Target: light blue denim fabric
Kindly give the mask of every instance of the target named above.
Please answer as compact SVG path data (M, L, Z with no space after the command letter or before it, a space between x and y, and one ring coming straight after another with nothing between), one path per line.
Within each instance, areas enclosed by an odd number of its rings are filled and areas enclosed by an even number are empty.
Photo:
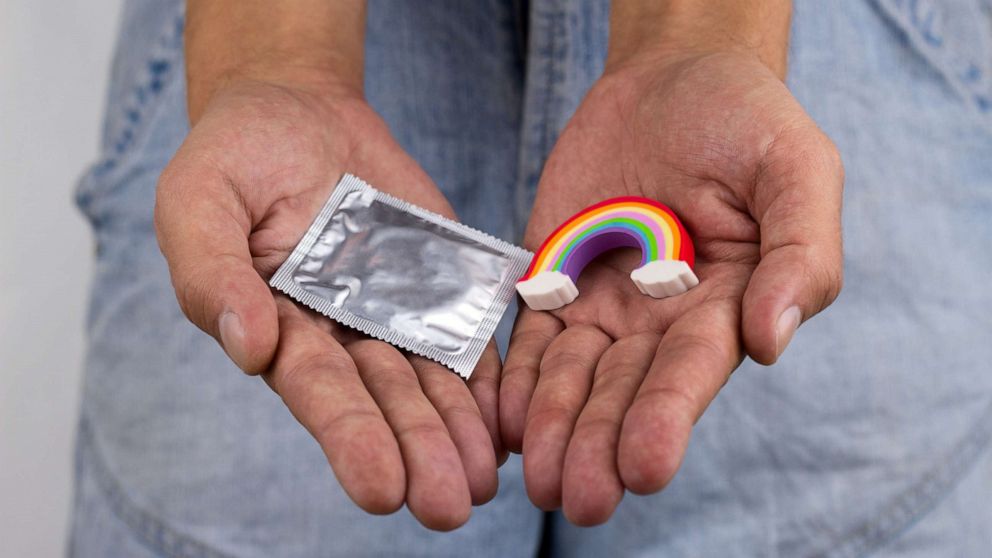
M89 349L86 363L77 467L77 495L70 546L71 554L79 557L152 555L171 556L305 557L316 556L443 556L473 548L473 555L498 557L536 551L543 518L526 500L516 459L501 475L502 492L489 505L475 510L470 525L452 534L438 534L421 527L406 511L385 517L370 516L353 505L336 481L319 447L262 381L237 372L214 342L184 320L175 301L164 260L157 249L152 222L155 182L187 132L181 46L181 1L128 1L114 67L102 158L81 181L78 202L94 225L98 252L88 327ZM433 3L373 2L370 10L367 95L386 117L397 137L444 189L466 221L508 238L514 228L506 198L514 183L523 74L514 13L506 2L478 3L455 19L460 0Z
M468 526L447 535L428 532L404 513L384 518L368 516L353 506L336 483L319 449L261 381L241 375L212 341L186 322L176 305L151 226L155 179L186 133L179 1L129 0L112 78L102 159L82 179L77 200L93 223L98 245L77 463L77 492L69 552L75 556L531 556L541 543L552 556L899 556L992 556L992 373L992 250L992 8L989 1L797 0L794 19L789 87L840 148L847 171L845 202L846 288L834 307L802 328L784 358L772 369L744 363L700 421L680 472L668 490L650 497L627 496L610 523L590 530L571 527L557 514L540 514L527 502L516 458L502 468L500 494L494 502L476 510ZM519 239L545 156L602 66L607 30L607 2L532 1L527 46L520 40L520 2L371 2L367 69L367 93L403 145L439 183L465 221L508 239Z

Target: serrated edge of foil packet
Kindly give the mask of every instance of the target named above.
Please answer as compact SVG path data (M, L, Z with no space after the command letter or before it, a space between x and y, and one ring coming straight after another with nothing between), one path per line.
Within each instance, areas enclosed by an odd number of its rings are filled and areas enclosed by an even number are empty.
M378 190L356 176L346 173L335 187L330 197L291 254L272 277L268 284L304 305L338 322L368 335L447 366L466 380L470 377L514 294L515 284L525 272L533 256L531 252L481 231ZM355 191L372 192L375 200L410 213L427 221L449 229L499 252L508 258L509 264L504 272L510 279L502 282L465 350L455 354L442 351L431 345L417 341L385 326L354 314L300 287L293 279L293 273L311 249L346 195Z

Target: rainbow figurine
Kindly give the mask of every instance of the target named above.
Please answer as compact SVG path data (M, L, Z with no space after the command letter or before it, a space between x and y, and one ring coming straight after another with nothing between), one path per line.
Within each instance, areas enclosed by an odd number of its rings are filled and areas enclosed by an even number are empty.
M545 241L535 255L526 273L516 285L517 291L530 308L536 310L552 310L570 303L579 295L575 283L586 264L605 252L620 247L640 248L642 255L640 266L631 272L631 279L642 293L658 299L681 294L700 283L692 270L694 263L694 251L691 239L676 215L665 205L646 198L629 196L609 199L591 206L573 216L557 228Z

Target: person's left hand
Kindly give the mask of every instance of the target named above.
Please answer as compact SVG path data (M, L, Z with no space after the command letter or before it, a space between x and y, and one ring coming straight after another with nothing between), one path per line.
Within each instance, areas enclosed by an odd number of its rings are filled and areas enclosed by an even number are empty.
M720 53L635 61L609 72L594 86L562 134L544 169L524 243L533 250L560 223L592 203L620 195L645 196L669 205L683 221L695 242L699 285L683 295L657 300L639 293L629 276L640 255L618 249L590 263L577 284L580 294L574 302L550 313L521 309L503 371L500 402L501 429L506 447L523 452L526 487L531 500L545 511L562 506L569 521L586 526L607 520L627 489L642 494L658 491L670 481L680 464L692 427L746 353L765 364L776 361L800 323L830 304L842 286L840 214L843 173L837 151L776 76L753 55Z

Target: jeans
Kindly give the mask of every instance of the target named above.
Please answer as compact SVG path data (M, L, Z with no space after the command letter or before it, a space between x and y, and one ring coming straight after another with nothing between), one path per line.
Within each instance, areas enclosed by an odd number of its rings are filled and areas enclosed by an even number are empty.
M627 495L609 524L589 529L573 528L558 513L542 514L526 500L518 457L500 468L500 494L453 534L429 532L405 512L379 518L355 508L335 480L321 450L264 384L237 371L214 341L187 322L179 310L154 235L152 219L156 178L186 134L181 1L128 0L114 63L100 159L84 174L77 192L77 203L92 223L97 245L76 463L76 492L68 554L78 557L237 556L241 557L364 556L637 556L989 556L992 550L992 373L992 288L992 1L796 0L788 86L839 147L847 170L844 217L846 288L834 306L801 328L779 364L766 368L745 360L699 422L679 474L665 492L645 497ZM454 0L369 2L366 93L401 143L443 189L463 221L501 237L519 242L545 158L571 114L602 69L608 26L608 2ZM504 349L512 314L497 333Z

